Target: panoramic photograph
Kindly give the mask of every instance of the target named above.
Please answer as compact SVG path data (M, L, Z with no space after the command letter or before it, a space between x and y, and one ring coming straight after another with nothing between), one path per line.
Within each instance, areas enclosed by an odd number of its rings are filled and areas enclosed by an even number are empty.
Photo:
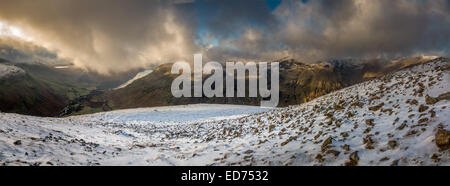
M221 166L243 167L300 166L450 166L450 0L444 0L199 0L94 0L90 1L70 0L0 0L0 166ZM202 180L208 182L219 179L248 179L242 176L195 173L190 171L176 176L181 180ZM251 179L262 180L270 178L271 171L256 172Z

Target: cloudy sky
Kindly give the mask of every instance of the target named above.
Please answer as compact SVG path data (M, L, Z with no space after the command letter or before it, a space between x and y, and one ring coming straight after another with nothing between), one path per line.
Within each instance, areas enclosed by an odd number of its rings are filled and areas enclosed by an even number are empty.
M6 45L20 49L26 49L30 52L37 51L42 53L43 48L48 50L50 56L55 55L62 59L73 62L76 66L97 71L101 73L119 72L152 64L173 62L182 60L191 61L194 53L202 53L207 60L221 61L226 60L239 60L268 61L286 57L294 58L307 62L340 58L360 58L395 57L419 54L448 56L450 47L450 0L276 0L251 0L245 1L229 0L93 0L0 0L0 46ZM24 41L11 41L17 38ZM34 47L24 47L30 45Z

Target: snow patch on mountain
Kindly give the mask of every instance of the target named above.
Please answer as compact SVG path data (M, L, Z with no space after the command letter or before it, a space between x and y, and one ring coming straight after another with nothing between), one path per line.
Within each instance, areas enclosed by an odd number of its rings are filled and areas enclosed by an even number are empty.
M0 78L4 78L18 75L25 74L25 71L22 69L16 66L12 65L0 64Z
M147 70L140 72L135 75L136 76L126 82L122 84L116 88L114 89L119 89L124 88L129 85L135 81L144 77L148 75L154 71L152 70Z

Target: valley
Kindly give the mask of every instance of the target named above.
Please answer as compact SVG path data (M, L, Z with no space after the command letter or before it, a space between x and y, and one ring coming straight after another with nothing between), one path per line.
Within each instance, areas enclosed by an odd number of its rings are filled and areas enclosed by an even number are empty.
M433 58L425 57L401 58L393 61L375 60L332 60L328 62L321 62L310 64L304 63L291 59L280 59L279 103L278 106L282 107L304 103L318 97L340 89L390 73L395 72L416 64L427 62ZM126 86L119 89L108 90L108 89L94 91L90 94L74 100L64 108L60 116L68 116L122 109L145 107L166 106L202 103L219 104L260 105L262 97L250 97L248 91L249 81L247 72L246 81L246 96L241 98L239 97L215 97L209 98L205 96L188 98L184 97L178 98L174 97L171 92L171 84L178 75L171 74L171 70L172 64L164 64L157 67L150 73L143 77L136 79ZM228 88L224 82L224 96ZM236 86L232 88L236 94L237 90ZM203 77L205 80L208 76Z

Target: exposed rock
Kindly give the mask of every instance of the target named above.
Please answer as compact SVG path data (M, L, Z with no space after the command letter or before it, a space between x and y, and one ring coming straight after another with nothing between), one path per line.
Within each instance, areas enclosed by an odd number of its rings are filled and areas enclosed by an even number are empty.
M336 104L335 103L333 107L335 111L336 110L339 111L337 110L342 110L345 108L343 106Z
M327 149L331 146L332 142L334 139L331 137L328 138L323 142L321 147L322 151L323 152L327 151Z
M355 102L351 104L352 107L356 107L355 106L362 108L364 104L361 102Z
M374 146L372 146L376 143L375 142L372 138L372 135L367 135L367 136L363 138L363 144L365 144L366 149L374 149Z
M375 124L374 123L374 119L367 119L369 120L365 120L365 123L370 126L374 126Z
M339 156L340 152L335 150L329 150L328 149L327 154L332 154L336 157Z
M450 92L446 92L448 93L444 93L440 95L437 97L438 101L445 100L450 100Z
M283 146L287 144L292 141L297 139L297 136L292 136L290 137L285 141L281 143L281 146Z
M340 147L346 151L349 151L350 150L350 146L347 144L343 145Z
M275 125L270 125L269 128L269 132L272 132L275 127Z
M401 160L398 159L393 161L392 160L391 166L398 166L399 161Z
M435 136L435 140L436 144L440 149L441 150L446 150L450 148L450 131L442 129L439 129Z
M22 144L21 140L18 140L14 142L14 145L21 145Z
M397 126L396 130L403 130L407 125L405 122L403 123L398 127Z
M439 156L435 153L430 157L430 158L434 160L435 162L439 162L440 160Z
M253 150L248 150L243 153L245 154L250 154L254 152Z
M383 102L375 106L367 108L371 111L376 111L380 109L380 108L384 106L384 103Z
M397 142L394 140L392 140L388 142L389 148L390 146L393 150L397 145Z
M358 151L354 151L356 152L351 153L349 156L350 161L349 161L344 164L347 166L354 166L358 165L359 158L358 153Z
M418 110L419 112L423 112L427 110L429 107L424 105L420 105Z
M426 122L430 119L426 118L423 118L419 120L418 123L421 124Z
M428 95L427 95L425 99L426 103L427 104L431 105L436 103L438 100L437 99L432 97Z
M432 118L436 116L436 113L433 109L429 111L430 115L431 119Z
M316 155L315 159L319 161L321 163L324 161L323 156L321 154L317 154L319 155Z

